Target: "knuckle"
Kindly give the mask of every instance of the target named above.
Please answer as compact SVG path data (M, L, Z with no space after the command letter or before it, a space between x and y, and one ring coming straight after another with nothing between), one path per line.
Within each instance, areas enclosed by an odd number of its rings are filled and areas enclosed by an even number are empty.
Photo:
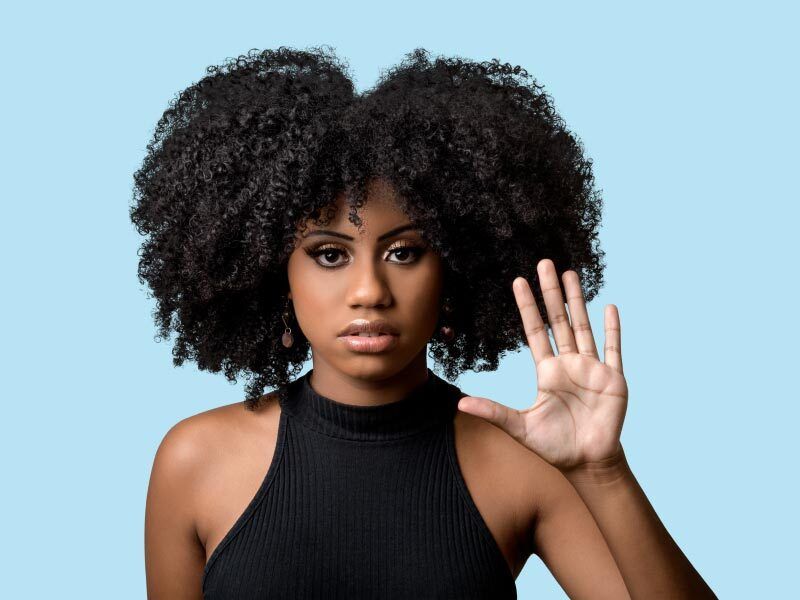
M532 337L546 330L544 324L534 324L536 325L529 326L525 328L525 332L528 337Z

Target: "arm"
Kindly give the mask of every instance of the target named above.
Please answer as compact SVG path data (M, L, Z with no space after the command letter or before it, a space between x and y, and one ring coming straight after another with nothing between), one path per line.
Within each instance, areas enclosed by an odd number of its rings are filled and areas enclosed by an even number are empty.
M619 568L632 598L715 599L715 595L679 548L661 522L630 469L622 450L619 459L563 472L566 478L572 484L594 518Z
M560 471L536 457L532 464L536 474L537 505L533 534L533 550L540 558L568 596L574 600L629 600L630 596L616 563L596 522L576 490Z
M623 372L621 348L621 327L617 306L609 304L604 309L604 361L600 361L577 271L567 270L562 275L568 314L555 265L551 259L542 259L536 265L548 317L549 329L544 323L531 287L523 276L515 278L512 285L526 336L536 367L537 396L534 405L524 410L513 409L487 398L461 397L458 408L479 416L498 426L523 445L560 470L576 490L595 520L618 566L629 593L634 600L658 598L715 598L714 594L682 553L665 529L627 466L619 438L628 404L628 387ZM551 346L548 329L552 330L558 353Z
M205 559L205 552L196 532L192 501L192 483L200 463L200 446L196 441L190 424L186 421L181 421L166 434L157 451L153 464L147 496L145 516L145 558L147 589L147 598L151 600L202 600L201 582Z

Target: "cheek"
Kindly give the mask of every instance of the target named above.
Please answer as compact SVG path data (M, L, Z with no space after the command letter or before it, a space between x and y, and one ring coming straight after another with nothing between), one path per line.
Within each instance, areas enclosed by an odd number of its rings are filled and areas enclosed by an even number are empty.
M443 280L443 269L441 260L437 255L428 254L428 260L424 266L425 266L420 275L418 286L420 293L433 308L437 308L442 290Z
M326 312L323 307L330 306L330 297L332 293L329 286L324 285L324 278L319 277L314 271L307 258L298 254L291 257L288 266L287 274L293 297L292 303L295 315L298 321L307 337L313 337L316 324L323 320Z
M433 326L437 320L441 293L441 275L438 265L434 263L424 270L416 274L413 280L408 280L397 286L398 302L412 321L419 324L421 328L427 329Z

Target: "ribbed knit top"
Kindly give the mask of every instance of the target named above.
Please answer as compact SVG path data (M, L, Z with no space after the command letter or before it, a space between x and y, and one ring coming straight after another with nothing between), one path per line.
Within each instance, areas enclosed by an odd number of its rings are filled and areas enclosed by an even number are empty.
M310 385L311 370L279 390L281 409L275 453L257 493L209 558L203 573L203 592L205 600L284 598L490 598L495 599L516 598L515 581L503 555L469 493L457 462L452 423L462 391L428 369L428 379L400 400L377 406L358 406L338 402L317 393Z

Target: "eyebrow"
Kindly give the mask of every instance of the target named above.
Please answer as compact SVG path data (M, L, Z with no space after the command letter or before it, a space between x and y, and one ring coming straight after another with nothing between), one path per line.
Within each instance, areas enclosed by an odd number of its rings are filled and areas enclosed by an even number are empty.
M306 238L317 235L329 235L352 241L354 238L348 235L336 231L330 230L318 229L312 231L303 237ZM416 225L409 223L395 228L381 235L377 239L377 241L381 241L385 239L398 234L409 229L416 229Z

